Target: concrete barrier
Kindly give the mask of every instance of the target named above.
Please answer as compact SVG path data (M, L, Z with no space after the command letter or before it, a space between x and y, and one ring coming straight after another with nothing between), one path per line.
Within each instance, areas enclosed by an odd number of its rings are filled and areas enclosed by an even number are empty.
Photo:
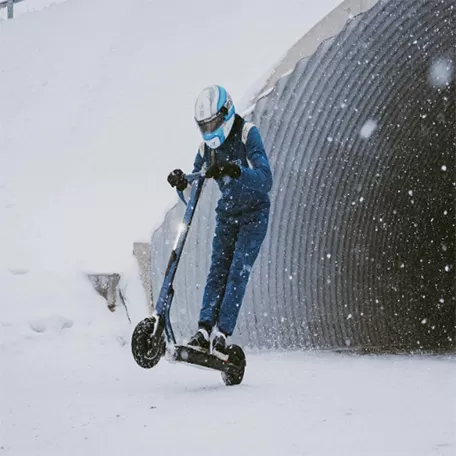
M121 278L120 274L113 273L111 274L89 274L87 275L97 293L105 299L107 303L107 306L111 312L115 311L118 304L118 286Z

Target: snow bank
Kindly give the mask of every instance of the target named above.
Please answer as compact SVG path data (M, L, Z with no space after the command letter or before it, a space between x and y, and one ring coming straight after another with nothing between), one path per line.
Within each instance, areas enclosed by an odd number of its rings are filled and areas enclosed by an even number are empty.
M24 15L12 21L3 22L0 31L0 87L0 135L2 139L2 165L0 169L0 215L1 219L0 298L2 320L11 323L13 314L33 316L38 313L54 316L72 308L68 315L92 310L98 299L83 276L87 272L118 272L127 274L130 269L133 241L148 241L152 232L161 222L163 215L176 202L176 195L166 184L166 174L175 167L190 168L200 139L192 119L194 99L201 88L214 82L226 85L236 100L240 100L249 87L282 55L291 44L340 1L326 0L315 8L296 0L282 1L279 9L275 1L230 2L214 15L214 2L207 0L195 2L126 2L122 0L69 0L36 13ZM281 31L272 37L268 31L273 26Z

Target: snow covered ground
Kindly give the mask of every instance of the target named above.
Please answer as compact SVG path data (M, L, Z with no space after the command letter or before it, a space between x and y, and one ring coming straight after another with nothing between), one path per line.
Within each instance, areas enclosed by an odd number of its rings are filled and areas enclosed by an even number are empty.
M0 24L0 455L147 455L167 452L171 455L199 455L204 452L246 455L452 455L456 452L455 409L456 359L449 357L416 358L388 357L363 357L325 353L249 353L246 379L240 387L225 388L218 373L161 362L152 372L136 367L128 347L132 328L122 311L110 314L102 298L96 295L84 274L91 271L122 272L129 278L128 295L133 324L145 315L145 303L131 251L133 241L147 240L177 196L166 184L166 173L175 166L190 167L199 139L192 118L193 100L201 88L214 82L224 84L238 101L263 78L287 48L341 1L281 0L223 2L223 12L213 0L177 1L69 0Z
M364 357L326 353L291 353L249 354L245 380L239 387L225 387L218 373L162 361L151 371L145 371L134 365L127 345L122 350L114 340L107 338L99 343L74 337L67 331L44 342L38 335L26 345L22 344L2 352L1 371L8 374L2 377L2 416L0 454L46 456L77 455L144 456L153 454L188 455L214 454L221 455L252 455L397 456L453 456L456 449L455 358Z

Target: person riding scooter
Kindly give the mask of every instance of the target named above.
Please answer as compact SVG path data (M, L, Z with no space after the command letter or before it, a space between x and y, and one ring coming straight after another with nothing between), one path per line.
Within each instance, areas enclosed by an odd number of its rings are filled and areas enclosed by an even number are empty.
M233 334L252 268L267 232L270 208L269 193L273 184L272 174L261 136L257 127L237 114L230 95L222 86L214 85L204 89L197 98L195 105L195 119L203 139L194 162L193 173L203 172L206 178L216 179L221 194L216 210L216 226L212 244L211 266L207 278L198 324L198 330L189 340L186 345L200 351L209 352L223 360L227 359L226 338ZM176 169L168 175L168 183L182 192L189 185L182 169Z

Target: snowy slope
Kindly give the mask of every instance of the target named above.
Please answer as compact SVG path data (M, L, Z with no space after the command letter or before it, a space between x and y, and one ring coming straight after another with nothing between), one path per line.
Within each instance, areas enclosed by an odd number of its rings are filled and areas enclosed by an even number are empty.
M239 454L390 455L451 455L455 451L453 386L455 378L455 359L362 358L320 354L250 354L245 383L238 388L224 388L219 374L161 363L154 371L144 371L135 365L129 351L130 326L122 313L110 314L83 275L90 270L136 273L131 251L133 241L146 240L176 199L166 183L166 173L175 166L190 167L199 139L192 119L193 99L203 86L216 82L227 86L237 101L264 76L289 46L341 1L282 0L224 2L222 12L214 1L72 0L0 24L0 319L0 455L147 455L157 453L196 455L206 451L232 455L231 439ZM129 287L129 298L139 303L142 292L137 283ZM133 322L143 317L143 307L131 306ZM273 25L278 33L268 33Z
M88 313L79 308L99 302L82 275L87 272L118 272L137 277L131 253L133 241L148 240L153 230L161 223L163 215L176 201L176 196L166 183L166 174L175 167L190 168L200 139L193 121L194 99L203 86L216 82L226 84L236 101L279 59L291 44L340 1L326 0L317 9L309 7L309 3L295 0L280 3L237 0L218 10L212 1L185 2L171 1L70 0L4 23L0 29L0 84L5 90L0 90L0 133L2 148L0 175L0 215L1 219L0 300L2 319L10 322L27 318L52 316L59 312L71 319ZM267 36L272 24L282 31L278 37ZM84 303L93 295L91 303L74 306L69 296L75 298Z
M80 288L83 272L128 272L132 261L132 243L139 240L147 241L167 210L176 202L176 196L166 183L166 174L175 167L190 168L200 140L193 119L194 99L203 86L217 82L228 86L236 101L265 74L296 40L337 4L340 0L326 0L317 8L309 8L310 3L294 0L278 3L271 1L231 2L220 10L209 0L194 2L138 0L134 2L115 0L70 0L1 24L0 35L1 87L9 89L0 91L0 135L2 142L0 177L1 256L0 283L2 312L9 321L17 316L14 309L19 308L21 313L41 313L45 305L51 314L61 308L67 288ZM282 32L276 36L268 36L272 25ZM29 272L12 278L11 272Z
M0 120L3 150L8 151L1 174L2 202L11 209L5 213L8 239L6 255L8 262L29 267L59 264L79 268L121 268L134 240L149 240L150 232L160 223L163 214L175 200L175 194L166 186L166 174L172 166L191 166L199 139L192 117L194 99L203 86L216 82L225 84L237 101L274 64L294 41L340 1L326 0L316 11L308 10L307 3L296 0L285 2L279 9L274 2L232 2L221 11L214 11L214 2L203 0L198 2L108 1L71 0L3 24L0 33L1 86L9 88L0 92ZM274 24L283 31L278 37L268 37L268 30ZM65 244L65 249L51 247Z

